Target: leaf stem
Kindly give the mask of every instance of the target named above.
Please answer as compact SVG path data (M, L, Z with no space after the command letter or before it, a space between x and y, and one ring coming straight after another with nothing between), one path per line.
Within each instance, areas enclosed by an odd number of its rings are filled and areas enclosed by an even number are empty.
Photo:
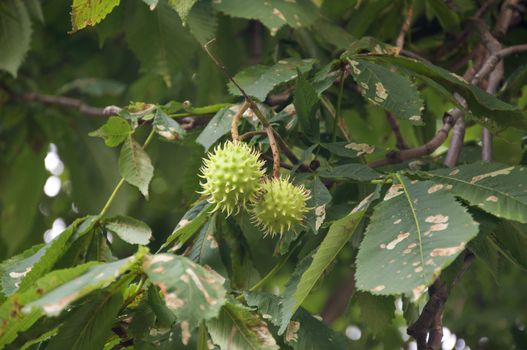
M124 184L125 180L122 176L120 180L121 181L119 181L106 202L99 214L99 217L104 217L114 200L116 196ZM145 148L149 145L155 133L155 128L152 128L144 143L142 147Z
M344 68L343 67L341 74L339 85L339 90L337 99L337 103L334 121L332 133L332 142L336 142L338 123L341 116L341 107L342 101L345 76L346 69Z

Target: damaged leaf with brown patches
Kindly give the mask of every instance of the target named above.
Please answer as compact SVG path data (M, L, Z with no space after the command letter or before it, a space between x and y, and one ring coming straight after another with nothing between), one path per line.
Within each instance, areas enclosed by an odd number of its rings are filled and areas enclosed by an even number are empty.
M153 283L159 288L166 305L174 314L182 326L182 339L188 341L187 335L203 320L207 320L216 317L225 301L226 291L223 285L225 279L212 270L196 264L186 257L169 254L157 254L152 256L147 256L143 265L145 272Z
M427 286L432 284L440 271L449 265L464 248L465 244L477 234L478 226L462 205L447 191L443 190L443 185L439 186L429 181L413 181L396 173L394 183L387 192L383 201L375 207L358 253L356 278L358 287L373 294L391 295L404 294L412 298L422 295ZM370 271L377 271L373 275Z
M497 163L492 164L480 162L461 166L455 169L443 169L421 174L437 184L433 186L441 186L445 185L455 195L467 201L472 205L476 206L489 213L498 217L518 221L522 223L527 223L527 184L525 167L519 166L512 167Z

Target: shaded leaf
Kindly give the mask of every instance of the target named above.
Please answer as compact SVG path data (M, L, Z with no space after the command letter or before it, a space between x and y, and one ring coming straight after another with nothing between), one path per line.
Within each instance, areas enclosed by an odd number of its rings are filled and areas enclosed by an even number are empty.
M191 33L202 45L205 44L214 37L218 24L217 18L215 10L210 2L199 1L194 5L187 18L186 21Z
M140 145L130 135L125 140L120 152L119 161L119 170L122 177L129 183L137 187L145 197L148 197L148 190L149 184L153 176L154 169L152 165L149 157Z
M105 18L115 7L119 5L120 0L90 1L92 0L73 0L71 13L72 31L77 31L88 26L94 26Z
M194 263L186 257L169 254L159 254L145 259L144 270L152 282L159 287L167 307L176 315L178 321L189 331L197 327L202 320L207 320L216 317L225 301L226 290L223 286L224 280L219 274Z
M124 301L123 291L118 291L114 292L105 292L90 299L87 303L70 313L59 330L58 334L51 339L45 349L53 350L68 349L83 350L102 349L106 341L112 333L112 326L117 322L116 317L121 308Z
M0 28L3 28L0 32L0 46L2 49L2 53L0 56L0 69L9 72L12 76L16 78L18 70L30 48L31 31L31 23L28 12L24 3L22 0L4 0L0 6Z
M152 232L149 226L143 222L134 218L126 216L118 216L105 220L104 224L107 229L112 232L116 234L123 240L131 244L136 244L147 245L151 238Z
M83 274L56 288L39 299L27 304L23 309L23 313L30 313L36 310L42 310L47 316L57 316L70 304L95 290L104 288L116 280L124 273L129 270L141 260L146 252L145 249L140 249L135 255L114 262L101 264L90 268Z
M423 108L423 102L417 89L407 78L382 66L370 63L360 59L350 59L349 62L351 66L350 73L359 86L362 95L372 103L380 106L388 111L392 112L397 117L411 122L416 125L423 125L421 114Z
M239 17L249 19L257 19L269 29L272 35L276 34L281 27L286 24L295 28L311 25L316 19L317 15L316 8L312 2L308 0L285 1L279 0L270 0L262 2L258 1L246 2L240 2L236 0L223 0L220 2L215 3L216 8L228 15L235 17Z
M324 148L330 152L331 153L336 155L336 156L348 158L357 158L359 155L359 151L355 149L352 148L348 142L335 142L333 143L321 143L320 146Z
M384 197L384 201L374 207L374 211L359 250L356 262L357 266L356 278L358 288L373 294L389 295L403 293L418 299L426 289L453 260L464 250L466 243L478 233L478 225L461 205L443 188L429 181L412 181L396 174L396 179Z
M376 335L380 335L384 330L390 326L395 315L395 298L391 296L375 296L369 293L361 293L363 292L354 294L355 303L360 306L361 312L361 319L366 326Z
M313 142L317 142L320 136L319 122L316 118L316 112L318 108L318 103L319 99L317 93L313 87L302 74L299 74L297 80L294 98L294 104L297 114L299 123L302 130L309 139Z
M207 327L212 340L216 344L222 349L237 350L244 350L248 349L261 350L279 349L275 340L269 330L267 324L252 313L250 309L242 305L228 303L222 307L218 317L207 321Z
M319 173L319 176L323 178L336 179L343 179L357 181L369 181L381 178L382 175L364 164L356 163L349 163L351 164L339 165L334 167L322 169Z
M427 1L442 27L447 31L459 28L460 20L459 15L455 11L451 10L445 2L440 0L427 0Z
M156 74L161 76L167 86L172 86L173 75L180 72L191 63L192 56L196 46L196 42L188 32L182 25L180 20L168 3L163 1L158 4L154 4L154 10L150 10L144 6L136 6L135 11L127 15L127 19L125 22L125 29L126 39L129 46L141 63L141 69L146 72ZM136 23L148 23L148 26L140 26Z
M456 101L452 94L456 92L466 100L468 108L479 123L493 130L498 130L509 126L527 130L527 121L525 117L517 107L499 100L498 98L485 92L478 87L471 85L462 78L442 68L429 63L399 56L379 56L373 55L363 59L389 63L409 71L414 75L420 77L424 77L429 81L434 81L434 85L429 86L436 89L436 85L440 85L443 91L450 91L450 100Z
M303 60L291 58L278 61L272 66L253 65L238 73L234 77L234 79L248 95L256 98L263 102L267 96L274 88L280 84L285 83L297 78L297 69L302 73L308 72L312 67L314 63L314 59L305 59ZM241 92L230 82L228 88L230 93L236 96L242 96Z
M108 120L105 124L98 129L94 131L89 133L90 136L103 138L106 145L110 147L115 147L119 145L125 141L127 137L132 133L132 129L129 123L124 119L120 117L112 116Z
M446 189L451 190L453 194L462 198L467 201L472 205L477 206L487 212L496 216L525 223L527 223L527 184L526 180L527 172L527 168L519 166L509 166L496 163L491 164L481 162L479 163L469 164L460 166L453 169L443 169L422 174Z

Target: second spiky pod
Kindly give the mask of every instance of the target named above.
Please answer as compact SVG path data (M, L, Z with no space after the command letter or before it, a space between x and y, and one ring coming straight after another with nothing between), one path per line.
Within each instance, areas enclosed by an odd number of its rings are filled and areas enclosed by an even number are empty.
M268 180L263 180L264 172L264 163L260 159L260 153L244 143L233 143L229 141L222 145L215 148L204 161L204 165L201 169L201 176L205 181L202 185L202 194L209 195L209 202L215 205L214 210L220 210L228 215L239 212L240 208L247 209L251 212L253 221L259 225L267 234L273 235L277 233L282 234L286 231L302 223L304 215L307 211L306 202L309 197L306 190L302 187L293 185L289 180L284 178Z

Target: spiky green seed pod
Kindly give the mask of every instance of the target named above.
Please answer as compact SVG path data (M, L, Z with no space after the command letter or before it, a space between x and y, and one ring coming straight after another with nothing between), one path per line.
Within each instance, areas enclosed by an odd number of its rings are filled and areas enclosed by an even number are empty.
M306 203L309 198L308 193L303 186L298 186L294 185L286 178L274 179L268 180L261 185L261 190L253 207L251 210L252 214L252 220L267 234L273 236L277 233L281 235L287 230L294 228L302 223L305 214L308 210Z
M234 212L238 213L241 207L246 208L247 203L253 200L260 186L260 179L264 174L264 162L259 159L259 153L245 143L233 143L229 141L221 146L217 146L212 153L209 153L208 158L204 160L204 164L201 169L202 174L200 176L207 181L201 184L203 189L200 193L210 196L208 201L215 205L214 211L220 210L230 215Z

